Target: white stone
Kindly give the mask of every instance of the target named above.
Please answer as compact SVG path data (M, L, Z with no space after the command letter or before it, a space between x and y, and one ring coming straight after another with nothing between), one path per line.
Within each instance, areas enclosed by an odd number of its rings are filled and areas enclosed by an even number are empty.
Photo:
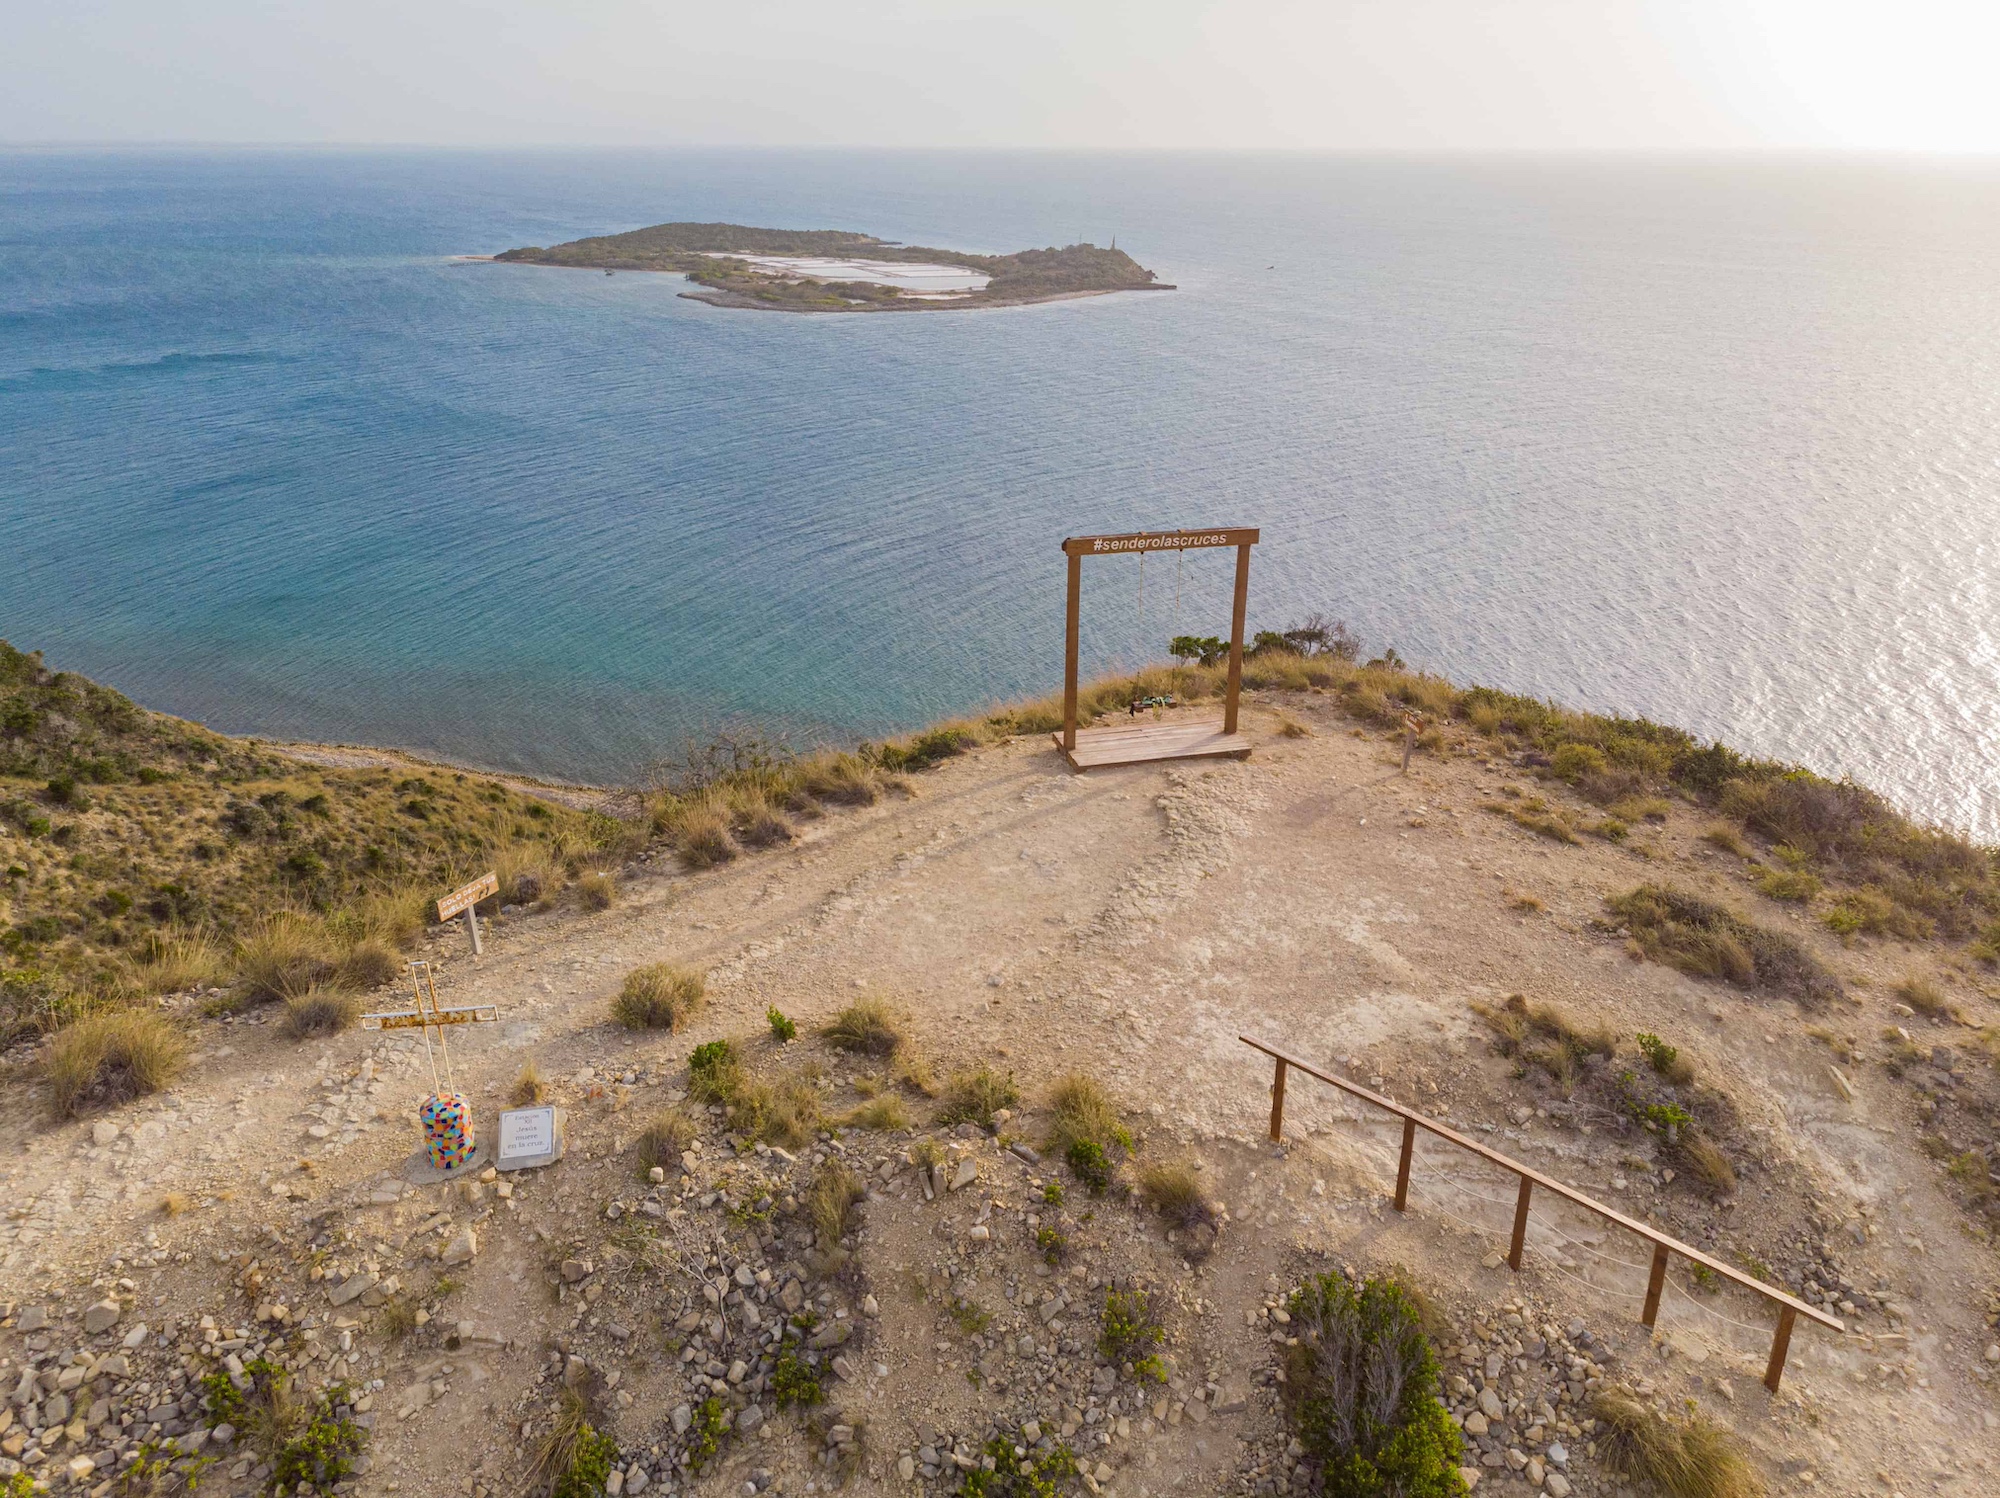
M1479 1410L1491 1421L1503 1420L1505 1416L1505 1409L1494 1390L1490 1386L1480 1392L1478 1399Z
M1545 1475L1544 1490L1554 1498L1567 1498L1571 1491L1571 1483L1562 1473L1551 1471Z
M108 1146L116 1140L120 1133L119 1125L109 1120L97 1120L92 1127L92 1141L98 1147Z
M950 1179L948 1189L955 1192L973 1183L978 1177L978 1165L974 1158L968 1156L961 1161Z
M441 1257L441 1262L446 1265L459 1265L471 1261L479 1251L475 1231L468 1225L453 1238Z
M137 1348L144 1343L149 1334L149 1329L146 1323L141 1322L132 1327L125 1335L121 1342L122 1347L129 1350Z

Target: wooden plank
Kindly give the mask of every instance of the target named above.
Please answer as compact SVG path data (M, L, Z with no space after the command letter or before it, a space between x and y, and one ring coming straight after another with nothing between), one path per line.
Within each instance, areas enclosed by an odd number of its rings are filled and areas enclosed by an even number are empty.
M1286 1079L1286 1063L1280 1060L1275 1063L1275 1074L1272 1089L1272 1104L1269 1128L1270 1139L1275 1142L1281 1141Z
M1830 1329L1845 1332L1844 1322L1742 1271L1644 1223L1631 1218L1560 1181L1371 1090L1325 1072L1295 1056L1249 1036L1239 1035L1239 1040L1251 1048L1397 1116L1488 1161L1655 1244L1660 1245L1773 1302Z
M1054 744L1077 770L1186 758L1225 757L1246 758L1252 750L1241 734L1225 734L1213 720L1195 723L1162 723L1089 729L1078 732L1074 748L1065 746L1062 732L1051 734Z
M1221 528L1217 529L1129 533L1065 538L1062 550L1073 558L1085 555L1132 554L1145 552L1249 546L1258 543L1260 532L1257 528Z
M437 900L437 919L441 922L451 919L482 899L498 894L497 873L489 872Z

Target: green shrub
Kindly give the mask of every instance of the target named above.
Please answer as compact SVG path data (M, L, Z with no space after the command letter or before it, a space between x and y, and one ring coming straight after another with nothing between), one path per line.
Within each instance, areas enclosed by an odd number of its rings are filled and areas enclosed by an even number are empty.
M1297 1343L1285 1347L1286 1393L1293 1429L1328 1498L1456 1498L1467 1491L1459 1472L1462 1440L1439 1396L1439 1371L1413 1296L1391 1276L1372 1276L1357 1280L1338 1270L1312 1277L1290 1298L1288 1309Z
M1066 1159L1072 1171L1093 1195L1102 1195L1109 1186L1112 1176L1112 1167L1102 1148L1093 1141L1079 1140L1072 1144L1067 1151Z
M1114 1365L1136 1361L1155 1352L1164 1340L1164 1331L1159 1322L1151 1295L1143 1290L1121 1291L1107 1291L1100 1318L1099 1352Z
M696 1406L687 1440L686 1451L693 1471L698 1474L712 1461L720 1449L725 1430L723 1423L726 1407L720 1397L711 1395ZM597 1492L603 1492L601 1483Z
M774 1006L767 1009L767 1022L774 1038L781 1043L789 1043L797 1037L797 1024Z
M771 1386L778 1408L810 1407L823 1403L824 1395L819 1370L812 1364L797 1342L787 1340L781 1346L771 1377Z
M1600 774L1608 768L1608 762L1602 750L1593 745L1574 743L1567 743L1560 746L1551 758L1551 768L1557 777L1572 783L1589 774Z
M1036 1230L1035 1242L1046 1263L1052 1266L1059 1265L1066 1260L1068 1253L1068 1241L1065 1235L1053 1226L1043 1225Z
M1693 1064L1683 1058L1676 1047L1668 1044L1656 1035L1641 1032L1637 1037L1637 1043L1648 1064L1655 1073L1678 1085L1686 1085L1692 1082L1694 1075Z
M1055 1498L1069 1491L1069 1481L1080 1469L1070 1448L1060 1441L1044 1453L1024 1439L1017 1440L1002 1434L988 1440L982 1450L983 1461L966 1473L959 1491L960 1498ZM1017 1444L1028 1453L1024 1458L1015 1456Z

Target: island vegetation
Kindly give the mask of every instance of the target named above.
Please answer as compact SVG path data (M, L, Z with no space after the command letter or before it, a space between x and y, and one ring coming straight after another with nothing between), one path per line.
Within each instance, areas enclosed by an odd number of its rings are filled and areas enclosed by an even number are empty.
M807 312L905 310L1011 305L1128 290L1173 290L1121 250L1084 243L994 255L895 243L864 234L833 230L781 230L721 223L668 223L619 234L587 238L550 247L517 247L494 257L497 261L565 267L679 273L703 289L682 294L718 305ZM864 281L836 281L758 264L746 257L841 257L902 264L943 264L990 277L985 287L946 298L912 295L896 286Z

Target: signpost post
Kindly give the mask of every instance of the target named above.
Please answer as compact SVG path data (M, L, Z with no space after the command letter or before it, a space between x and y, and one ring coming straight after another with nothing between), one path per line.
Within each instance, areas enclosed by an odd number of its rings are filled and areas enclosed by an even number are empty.
M496 895L499 887L496 872L489 872L438 899L436 905L438 921L443 922L462 912L465 917L470 938L472 954L476 957L482 954L482 945L475 907L480 900Z

